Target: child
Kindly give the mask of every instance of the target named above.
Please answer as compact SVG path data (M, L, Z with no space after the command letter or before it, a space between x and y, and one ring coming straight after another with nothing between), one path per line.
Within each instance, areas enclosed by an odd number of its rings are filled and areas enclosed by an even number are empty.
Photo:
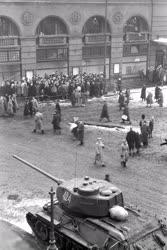
M96 162L99 161L102 167L105 167L105 165L103 161L103 153L104 145L101 138L97 138L96 147L95 162L94 163L96 166Z

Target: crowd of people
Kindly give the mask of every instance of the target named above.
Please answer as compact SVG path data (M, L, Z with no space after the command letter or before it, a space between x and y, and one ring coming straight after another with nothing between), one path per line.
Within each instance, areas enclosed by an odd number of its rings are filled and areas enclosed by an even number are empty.
M145 85L143 85L143 87L141 89L141 96L140 96L143 102L145 102L146 100L147 107L151 107L153 103L153 96L152 92L148 91L150 92L146 93L146 89L147 89ZM160 107L163 107L163 103L164 101L162 88L159 87L161 86L156 85L155 87L154 96L155 102L159 104Z
M121 145L121 165L125 167L129 157L130 156L134 157L136 155L140 156L140 149L141 147L145 148L148 146L149 138L152 138L152 134L154 129L154 117L152 116L148 122L146 119L145 114L141 114L141 119L139 123L140 131L140 133L135 131L131 126L126 136L126 139L124 139Z
M13 115L17 112L18 108L18 105L16 95L14 92L13 94L8 96L9 95L1 96L0 97L0 115L3 116L15 116Z
M37 97L41 99L45 99L49 98L56 99L70 99L73 105L77 104L85 103L88 96L91 97L98 97L104 94L105 90L105 83L103 74L86 74L86 73L75 75L67 75L62 73L58 74L59 73L54 73L50 75L45 74L44 78L40 76L35 76L30 80L24 78L20 81L16 81L12 80L3 82L0 87L0 96L9 96L15 93L19 98L19 96L28 97Z

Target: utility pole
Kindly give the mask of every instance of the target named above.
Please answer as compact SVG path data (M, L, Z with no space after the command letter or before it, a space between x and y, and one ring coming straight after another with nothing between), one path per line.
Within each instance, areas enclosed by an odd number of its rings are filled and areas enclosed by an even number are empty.
M105 17L104 32L104 39L105 37L104 44L104 83L105 85L104 90L105 92L106 84L106 64L107 50L107 12L108 4L108 0L105 0Z
M50 194L51 204L51 213L50 218L51 216L50 231L50 242L49 240L50 245L48 246L47 250L58 250L58 249L55 243L54 228L54 204L53 200L55 193L53 190L53 187L51 187L51 189L49 193Z

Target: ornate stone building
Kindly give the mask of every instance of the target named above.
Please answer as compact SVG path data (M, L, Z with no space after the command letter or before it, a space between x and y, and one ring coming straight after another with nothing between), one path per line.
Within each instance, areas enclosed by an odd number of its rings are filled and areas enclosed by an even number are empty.
M150 66L155 66L159 64L166 64L166 44L152 41L159 37L167 37L167 0L61 0L0 0L0 79L18 79L24 76L31 77L32 73L42 75L46 72L51 73L57 71L66 73L91 72L95 73L104 71L104 61L106 66L106 73L107 77L113 78L115 74L121 73L123 77L134 77L138 74L139 70L145 70Z

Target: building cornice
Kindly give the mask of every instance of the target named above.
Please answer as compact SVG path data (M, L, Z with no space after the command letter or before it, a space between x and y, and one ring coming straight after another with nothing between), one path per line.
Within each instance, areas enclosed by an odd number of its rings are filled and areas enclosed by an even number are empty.
M89 4L103 5L105 4L105 0L86 0L88 1L80 0L71 0L73 1L67 0L24 0L0 0L0 4L10 4L8 3L15 4L23 4L21 5L30 4L61 4L59 5L68 4L79 4L77 5L84 4L84 5ZM108 0L108 5L125 5L129 4L133 5L140 4L145 5L149 5L151 4L151 0L115 0ZM163 0L159 0L161 3L161 1L165 3Z

